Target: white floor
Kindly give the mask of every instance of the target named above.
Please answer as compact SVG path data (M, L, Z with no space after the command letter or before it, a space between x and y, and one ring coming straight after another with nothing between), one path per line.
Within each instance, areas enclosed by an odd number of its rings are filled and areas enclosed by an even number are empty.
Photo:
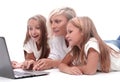
M120 72L116 72L104 73L98 73L95 75L76 75L78 76L74 75L70 75L63 73L59 72L59 70L57 69L53 69L49 70L45 70L51 73L48 74L50 75L42 76L28 78L18 79L10 79L2 77L0 77L0 82L23 82L21 81L28 82L26 81L35 82L49 82L47 81L52 82L109 82L120 81Z

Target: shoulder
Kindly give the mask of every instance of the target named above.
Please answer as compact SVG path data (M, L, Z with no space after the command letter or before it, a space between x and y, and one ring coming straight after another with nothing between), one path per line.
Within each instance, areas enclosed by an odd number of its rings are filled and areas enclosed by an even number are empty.
M94 38L90 38L86 44L85 45L85 51L86 55L87 53L90 48L92 48L97 51L100 52L99 50L99 46L97 40Z
M96 44L97 40L94 38L90 38L87 43L91 43L95 42Z
M94 45L98 45L98 43L96 39L94 38L90 38L86 44L85 45L86 48L88 45L92 45L90 46Z
M25 46L32 46L36 43L31 39L25 44L23 45Z

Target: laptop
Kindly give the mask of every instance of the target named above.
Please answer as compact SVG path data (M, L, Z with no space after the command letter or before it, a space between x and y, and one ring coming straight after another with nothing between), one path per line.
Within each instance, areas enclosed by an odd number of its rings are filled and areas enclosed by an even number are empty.
M37 71L27 70L17 69L13 69L12 66L9 54L7 46L6 41L4 37L0 37L0 76L3 77L14 79L24 78L29 77L39 76L48 75L49 73L50 72L42 71Z

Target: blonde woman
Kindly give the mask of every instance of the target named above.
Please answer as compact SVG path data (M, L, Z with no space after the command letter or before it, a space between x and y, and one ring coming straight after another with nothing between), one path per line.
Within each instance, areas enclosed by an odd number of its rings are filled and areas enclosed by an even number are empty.
M43 70L51 68L57 68L61 61L68 52L71 49L67 46L69 46L68 42L65 37L67 32L66 31L66 26L69 20L74 17L76 16L76 14L73 8L67 7L63 7L65 8L60 8L53 10L50 14L49 20L49 24L51 31L50 49L50 53L48 58L46 59L47 58L39 60L37 64L34 68L34 70Z

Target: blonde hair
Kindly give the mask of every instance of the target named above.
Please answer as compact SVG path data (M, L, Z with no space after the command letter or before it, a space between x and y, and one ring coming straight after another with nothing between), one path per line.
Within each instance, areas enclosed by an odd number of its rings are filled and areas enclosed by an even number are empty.
M79 28L79 29L83 34L83 40L81 44L80 43L81 47L81 51L77 46L74 46L72 50L73 50L73 54L77 54L73 56L75 57L73 58L80 57L80 61L81 61L82 64L86 64L87 63L86 59L87 61L86 53L85 55L84 48L85 45L91 37L97 38L96 39L97 41L99 46L100 52L99 58L100 60L101 71L104 72L109 72L110 68L110 55L109 55L111 51L110 52L110 47L108 47L100 37L98 34L98 33L92 20L88 17L77 17L72 19L68 22L71 23L77 28ZM80 53L80 56L79 55Z
M75 17L76 17L76 13L73 8L67 7L62 7L64 8L59 8L55 9L50 13L48 23L48 25L49 29L48 27L49 33L49 35L52 36L52 32L50 28L51 26L51 17L55 15L64 15L68 21L72 18Z

